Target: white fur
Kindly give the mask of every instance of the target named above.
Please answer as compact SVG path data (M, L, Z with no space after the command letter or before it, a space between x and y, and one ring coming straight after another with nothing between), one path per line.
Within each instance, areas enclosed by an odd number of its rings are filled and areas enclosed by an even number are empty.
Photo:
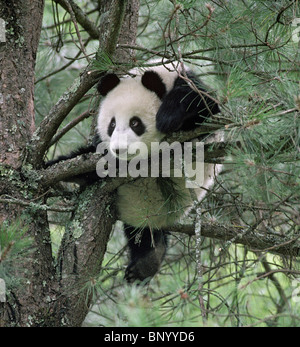
M204 163L204 182L202 188L196 188L195 191L198 201L199 201L203 200L206 195L208 190L213 186L216 181L216 178L220 173L223 169L223 165L222 164L218 164ZM224 142L224 136L225 136L223 131L219 131L213 134L212 134L205 140L205 144L213 143Z
M155 116L160 106L161 102L155 93L148 90L141 85L140 77L122 79L118 86L108 93L101 105L98 118L98 124L97 128L101 139L109 144L109 148L113 151L118 148L121 149L127 149L129 145L135 142L142 141L150 148L151 142L161 140L163 136L156 128L155 121ZM141 137L137 136L129 126L129 120L134 116L140 117L146 127L146 131ZM111 137L107 133L110 122L114 116L116 120L116 127Z
M171 179L176 183L177 192L182 196L179 206L172 209L169 208L170 204L166 201L161 192L156 179L150 177L148 178L141 178L134 181L134 182L123 185L118 188L118 198L117 205L119 213L119 218L124 222L137 228L147 226L151 228L165 228L172 225L182 217L187 209L189 209L192 205L192 201L189 190L185 188L185 182L184 178L175 178Z
M142 85L140 75L144 72L139 69L135 69L130 72L138 75L134 78L128 77L121 80L119 84L111 91L106 96L101 105L99 113L97 129L102 140L107 143L107 147L113 152L117 149L126 149L133 143L141 141L144 142L149 150L152 142L160 142L163 136L156 128L156 114L162 102L155 93L148 90ZM189 191L185 186L185 178L171 178L176 184L176 189L181 197L180 203L176 209L170 210L170 205L164 198L156 179L150 177L148 178L138 178L134 182L122 185L118 189L118 199L117 204L120 220L128 224L136 227L165 228L172 225L181 218L184 214L192 205L192 199ZM171 90L178 75L171 63L165 66L160 66L149 68L159 74L166 86L168 92ZM146 128L146 132L141 136L137 136L132 130L129 125L129 120L135 116L139 117L143 122ZM205 182L204 186L208 188L212 182L212 167L205 171ZM108 127L113 116L115 117L116 125L111 137L108 134ZM205 191L199 190L199 197L203 198ZM175 67L180 69L180 65Z
M163 134L157 131L155 121L156 114L161 104L160 98L153 92L144 87L141 83L141 76L145 70L155 71L162 79L168 92L173 88L175 80L178 76L178 71L182 72L182 66L178 63L170 63L168 64L150 67L146 69L138 68L132 69L129 73L137 75L135 78L127 77L121 80L118 86L108 93L101 105L99 112L97 129L102 141L109 144L109 148L113 153L117 149L127 149L129 145L135 142L143 141L150 150L151 142L158 142L163 138ZM141 118L147 130L145 134L141 138L135 134L129 126L129 120L134 116ZM116 127L111 137L108 136L107 131L110 121L114 116L116 120ZM184 66L185 71L189 71L188 67ZM152 63L159 62L153 60Z
M142 75L145 71L150 70L156 72L162 79L166 87L168 93L173 87L174 83L174 82L177 77L178 77L178 73L182 73L183 68L187 72L191 70L185 65L182 68L182 65L178 62L169 63L165 64L162 64L161 60L154 59L156 60L152 60L148 61L149 64L153 63L154 64L158 64L160 63L161 65L154 66L145 68L135 68L129 71L129 74L138 75Z

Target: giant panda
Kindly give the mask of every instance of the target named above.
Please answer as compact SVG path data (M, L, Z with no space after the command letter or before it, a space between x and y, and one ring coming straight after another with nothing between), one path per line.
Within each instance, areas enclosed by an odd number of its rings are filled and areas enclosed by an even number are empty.
M143 69L132 69L128 75L122 78L113 73L109 73L102 77L98 84L98 91L103 98L99 110L97 121L97 135L111 153L121 161L123 154L127 152L129 145L136 142L142 142L150 149L151 142L160 142L166 135L174 132L191 130L201 125L204 120L219 112L219 106L209 95L203 84L189 68L178 63L170 63ZM159 269L166 252L168 231L186 212L193 202L190 192L186 187L184 178L173 177L169 178L159 177L141 177L120 186L117 191L117 203L118 217L124 224L124 231L127 238L130 256L130 261L125 273L125 279L130 283L148 282L156 273ZM56 160L47 163L47 167L61 160L68 159L87 152L96 152L97 141L87 148L81 148L68 156L60 157ZM94 172L89 175L80 175L80 183L90 184L99 178ZM197 86L200 93L193 88L189 82Z

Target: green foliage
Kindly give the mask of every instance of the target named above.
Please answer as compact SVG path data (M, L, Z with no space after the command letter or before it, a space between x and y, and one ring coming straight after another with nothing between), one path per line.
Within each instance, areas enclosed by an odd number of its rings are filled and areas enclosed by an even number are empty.
M284 262L278 257L269 255L262 260L260 256L239 246L232 246L225 251L220 251L221 244L212 240L206 240L202 246L202 259L204 268L203 277L203 288L200 292L195 261L195 241L182 236L176 239L172 237L166 261L161 270L159 275L152 280L150 286L143 287L129 286L123 283L123 265L127 258L122 250L123 238L120 239L120 230L116 229L113 237L109 244L102 272L98 278L93 278L88 284L94 295L95 303L85 321L85 326L109 326L136 327L140 326L161 327L231 326L300 326L299 316L300 308L295 293L300 284L280 273L284 266ZM203 297L205 307L204 318L199 303L199 294ZM284 298L280 298L278 294L278 287L284 291ZM272 270L276 275L276 281L271 274ZM121 249L119 253L115 254L115 249Z
M32 244L32 240L26 235L27 229L25 222L20 219L13 222L14 223L5 222L0 225L0 278L4 279L7 289L10 290L16 286L19 286L24 279L23 275L14 276L13 274L17 272L16 264L19 264L20 268L22 263L24 263L24 257L26 257L27 252L29 252Z
M74 43L74 24L70 21L64 22L66 15L58 6L58 13L54 7L54 3L48 1L46 5L44 17L44 22L45 28L42 30L36 66L36 73L35 102L36 120L37 126L68 88L73 84L75 78L79 77L80 73L86 67L86 59L78 47ZM70 146L75 149L80 144L86 144L89 139L92 121L91 117L82 121L64 135L51 149L48 154L49 159L61 154L68 154ZM91 90L89 95L82 99L69 114L62 124L62 127L66 126L72 120L88 110L93 110L98 105L98 99L95 98L96 90ZM81 32L81 39L85 42L89 42L86 48L87 55L92 57L95 53L97 48L97 43L89 38L85 32Z
M112 68L114 64L113 63L111 57L108 56L105 52L99 51L96 54L95 60L94 60L92 64L94 68L98 70L99 72L103 72L110 71Z
M135 65L144 66L149 59L182 60L191 67L211 89L216 91L221 107L226 141L232 143L226 154L223 171L201 205L203 220L233 226L267 237L288 237L297 243L299 237L300 158L299 75L299 44L291 39L293 19L300 17L297 1L254 1L250 0L234 1L220 0L208 2L194 1L154 1L142 0L141 4ZM196 264L196 245L193 237L172 236L168 253L160 272L147 287L130 287L124 284L123 273L128 260L121 228L117 227L109 244L101 274L83 285L94 297L94 305L84 325L126 326L299 326L300 307L297 298L297 280L299 276L299 260L288 256L284 258L270 254L270 248L263 251L233 244L232 240L201 239L201 264ZM51 108L79 74L87 65L87 59L78 48L73 24L60 8L53 21L53 7L48 1L45 16L46 27L42 33L36 72L36 97L37 125L48 113ZM78 124L51 148L49 157L68 152L88 140L93 131L93 122L89 119ZM96 41L89 40L85 31L80 30L88 56L97 58L90 67L101 72L119 68L118 61L99 51ZM61 126L63 127L80 114L93 108L96 102L92 91L72 111ZM63 232L66 215L62 214L60 225L51 228L54 256L57 252ZM4 241L0 238L2 252L19 235L9 231ZM0 277L5 276L4 267L8 260L0 262ZM21 249L16 242L11 250L11 256ZM92 2L87 1L83 6L86 11L93 7ZM99 18L95 15L90 15L98 26ZM203 271L200 280L197 271L199 265ZM203 300L205 311L199 304Z
M7 257L12 257L17 256L19 252L23 249L29 247L30 241L25 235L27 229L22 220L18 220L13 223L4 222L0 227L0 242L1 258L3 261Z

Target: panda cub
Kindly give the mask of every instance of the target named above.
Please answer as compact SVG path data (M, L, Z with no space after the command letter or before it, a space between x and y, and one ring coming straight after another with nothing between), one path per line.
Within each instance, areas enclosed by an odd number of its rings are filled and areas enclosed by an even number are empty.
M191 130L199 126L208 117L219 112L219 107L208 95L202 83L196 77L191 70L184 66L185 72L181 71L181 65L168 64L140 70L136 69L130 71L130 75L121 79L115 74L107 74L100 81L98 85L98 91L104 98L101 103L97 121L97 132L100 140L106 144L110 152L120 160L131 144L142 141L150 151L152 142L160 142L166 134L182 130ZM192 204L191 192L186 188L184 177L140 177L131 182L120 186L117 192L117 203L118 217L124 224L124 229L128 242L130 254L130 262L125 273L125 278L129 283L149 281L159 269L166 252L168 229L181 218ZM54 161L47 163L47 167L59 161L68 159L87 152L95 152L97 143L85 148L81 148L69 156L61 157ZM94 173L78 177L84 184L91 184L97 179L101 179ZM194 83L200 91L205 91L204 95L192 89L180 75L181 73Z

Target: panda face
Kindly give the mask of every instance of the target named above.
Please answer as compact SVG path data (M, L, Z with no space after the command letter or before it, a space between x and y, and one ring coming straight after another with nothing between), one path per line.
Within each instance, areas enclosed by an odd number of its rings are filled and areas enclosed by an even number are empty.
M146 128L140 117L137 116L133 116L129 121L129 126L134 133L138 136L142 136L145 133L146 129ZM110 136L111 137L116 128L120 128L120 126L117 127L117 123L115 117L113 117L110 122L109 126L108 127L108 136Z
M114 155L120 157L120 158L125 157L130 159L131 155L128 153L129 147L134 151L136 145L143 142L143 137L147 131L146 126L138 115L130 116L128 117L123 115L119 117L114 116L112 117L107 129L107 134L110 139L109 144L109 148ZM143 157L147 155L147 153L143 153Z
M163 136L156 128L156 114L161 104L160 98L154 93L146 88L142 85L140 77L128 78L123 80L113 89L106 96L101 105L98 118L98 124L97 128L102 141L106 143L111 152L122 159L122 156L129 159L137 154L142 157L147 157L149 153L150 147L152 142L159 142ZM140 146L141 143L147 146Z

